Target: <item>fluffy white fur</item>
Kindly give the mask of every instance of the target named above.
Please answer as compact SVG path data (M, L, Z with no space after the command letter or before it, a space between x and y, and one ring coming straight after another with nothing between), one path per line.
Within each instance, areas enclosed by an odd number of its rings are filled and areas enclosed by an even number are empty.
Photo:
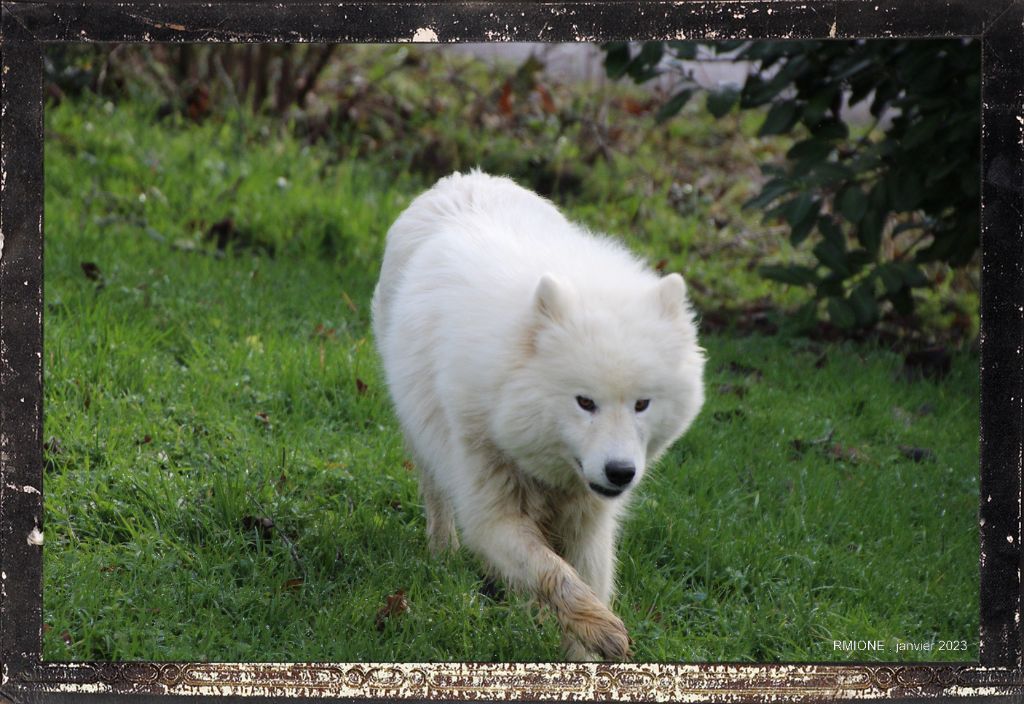
M614 240L594 235L569 222L550 202L504 178L476 172L447 176L415 200L391 227L373 305L374 330L386 377L407 442L419 470L430 547L435 551L458 544L457 533L497 574L551 606L562 627L568 657L623 659L629 654L627 630L609 608L614 591L615 544L618 523L630 495L648 467L687 429L703 405L703 358L682 278L677 273L661 278ZM606 470L608 462L633 465L636 475L620 495ZM586 410L576 397L593 400L594 410ZM647 409L636 411L641 400L650 400Z

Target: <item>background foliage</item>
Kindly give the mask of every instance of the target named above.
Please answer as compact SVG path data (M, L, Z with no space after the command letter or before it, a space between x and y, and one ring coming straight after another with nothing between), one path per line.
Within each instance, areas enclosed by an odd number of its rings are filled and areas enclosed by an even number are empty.
M792 245L812 246L813 265L783 263L761 266L762 275L787 284L812 287L831 320L845 328L873 326L887 309L907 317L914 309L913 289L928 286L941 269L928 266L938 262L961 268L976 256L979 241L980 51L974 40L952 40L944 42L751 42L704 45L710 56L755 62L742 86L726 85L708 94L707 109L718 118L737 106L741 111L769 106L757 134L763 136L792 134L795 141L787 152L785 164L765 163L761 192L745 204L787 224ZM620 43L606 45L605 67L610 78L628 76L640 84L663 74L666 65L697 58L698 44L680 42L648 42L638 47ZM674 117L695 92L695 85L685 75L656 113L661 121ZM865 102L874 121L868 126L850 129L849 108Z

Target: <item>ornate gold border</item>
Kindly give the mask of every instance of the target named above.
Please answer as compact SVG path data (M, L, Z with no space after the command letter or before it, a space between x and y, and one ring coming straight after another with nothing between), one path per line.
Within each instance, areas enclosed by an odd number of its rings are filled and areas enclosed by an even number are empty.
M249 696L458 700L610 700L636 702L703 701L786 701L811 698L876 698L942 696L1024 696L1024 673L1018 670L959 664L804 665L602 664L525 663L514 664L436 663L289 664L285 663L44 663L18 672L19 685L30 691L88 694L138 693L205 696L229 694Z

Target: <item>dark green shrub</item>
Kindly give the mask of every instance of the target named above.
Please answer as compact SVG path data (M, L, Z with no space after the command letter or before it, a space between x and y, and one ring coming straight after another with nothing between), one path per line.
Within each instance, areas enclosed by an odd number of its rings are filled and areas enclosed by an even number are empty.
M845 328L867 328L878 322L887 301L898 314L909 315L914 309L913 289L930 284L926 266L934 261L960 267L971 260L979 246L980 50L974 39L935 41L855 41L732 42L701 46L713 55L755 62L742 87L726 86L708 92L706 107L718 117L733 109L768 107L759 135L791 134L796 140L787 153L785 165L764 165L765 182L760 193L745 205L788 224L791 243L811 247L815 260L812 267L787 263L761 267L763 276L788 284L815 288L814 310L824 307L833 322ZM685 42L649 42L636 46L620 43L605 44L605 68L610 78L628 76L638 83L657 77L667 62L696 58L699 45ZM685 74L656 115L661 122L675 116L698 89ZM875 123L851 135L848 108L866 101Z

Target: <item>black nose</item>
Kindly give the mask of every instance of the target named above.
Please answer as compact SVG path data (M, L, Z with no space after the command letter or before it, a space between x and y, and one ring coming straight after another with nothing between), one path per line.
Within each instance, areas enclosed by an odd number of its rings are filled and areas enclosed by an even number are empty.
M609 481L616 486L624 486L630 483L636 472L635 466L631 462L625 461L610 461L605 466L605 473Z

